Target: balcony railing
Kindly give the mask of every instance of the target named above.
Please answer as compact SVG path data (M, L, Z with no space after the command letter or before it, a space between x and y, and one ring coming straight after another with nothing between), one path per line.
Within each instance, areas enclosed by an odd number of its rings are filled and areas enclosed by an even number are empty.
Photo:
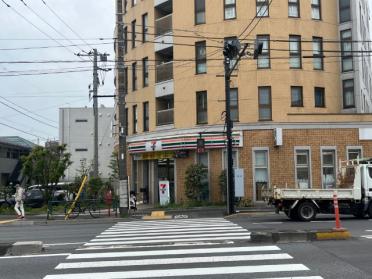
M163 35L172 31L172 14L170 14L168 15L163 17L155 20L155 29L156 37L162 36Z
M165 81L174 79L173 78L173 61L165 63L156 66L156 83L159 83Z
M157 111L157 126L167 125L175 123L174 122L174 109L172 108L173 109L161 110Z

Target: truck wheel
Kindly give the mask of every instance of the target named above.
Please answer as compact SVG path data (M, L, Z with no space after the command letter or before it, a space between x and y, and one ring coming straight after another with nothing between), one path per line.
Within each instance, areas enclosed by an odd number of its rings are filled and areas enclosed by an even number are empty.
M317 210L314 204L310 202L302 202L298 207L297 214L298 212L298 217L301 221L305 221L308 222L316 218Z
M284 212L286 216L290 219L294 221L298 220L298 215L296 209L288 209L290 210L285 210Z

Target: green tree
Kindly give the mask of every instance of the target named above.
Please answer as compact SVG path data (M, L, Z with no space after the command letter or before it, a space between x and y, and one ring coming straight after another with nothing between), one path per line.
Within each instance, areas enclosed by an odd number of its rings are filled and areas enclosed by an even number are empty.
M72 154L66 152L66 145L59 145L57 146L51 146L46 148L44 147L38 146L33 149L29 155L22 157L23 166L22 168L22 172L25 177L34 182L41 185L41 188L45 190L46 199L49 200L51 196L53 187L48 187L48 185L57 185L61 177L63 177L65 171L72 163L70 159Z
M222 170L219 176L219 182L221 197L223 202L227 201L226 200L227 190L227 172L226 170Z
M119 179L119 162L118 153L117 151L113 151L112 156L111 154L111 159L108 167L109 167L111 171L109 176L110 182L114 181Z
M97 199L99 195L100 194L102 193L104 184L102 181L100 177L93 177L89 179L88 184L87 194L88 192L88 198L93 199Z
M195 200L200 201L203 195L205 189L205 185L204 181L207 174L207 171L204 166L203 166L199 164L195 164L189 166L186 171L185 184L185 193L186 197L190 200Z

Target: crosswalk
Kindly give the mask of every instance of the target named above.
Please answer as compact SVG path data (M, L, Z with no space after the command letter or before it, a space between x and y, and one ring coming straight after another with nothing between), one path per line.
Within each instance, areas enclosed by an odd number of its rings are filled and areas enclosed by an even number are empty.
M372 239L372 230L365 230L366 234L367 235L363 235L360 237L368 239Z
M163 277L172 278L188 277L201 278L234 278L321 279L322 277L313 274L308 267L300 263L296 263L293 257L274 245L256 246L249 243L250 237L250 232L240 226L221 218L209 218L207 219L191 219L125 222L119 222L76 250L55 268L53 274L48 275L43 279L105 279L128 278L159 278Z

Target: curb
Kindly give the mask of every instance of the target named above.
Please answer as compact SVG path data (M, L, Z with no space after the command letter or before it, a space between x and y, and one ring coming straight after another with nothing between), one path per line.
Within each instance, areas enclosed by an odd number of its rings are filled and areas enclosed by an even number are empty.
M347 240L351 238L350 232L346 230L338 231L333 230L319 231L304 231L299 230L295 231L288 231L270 232L260 231L251 233L251 243L282 243L305 242L317 241L328 240Z

